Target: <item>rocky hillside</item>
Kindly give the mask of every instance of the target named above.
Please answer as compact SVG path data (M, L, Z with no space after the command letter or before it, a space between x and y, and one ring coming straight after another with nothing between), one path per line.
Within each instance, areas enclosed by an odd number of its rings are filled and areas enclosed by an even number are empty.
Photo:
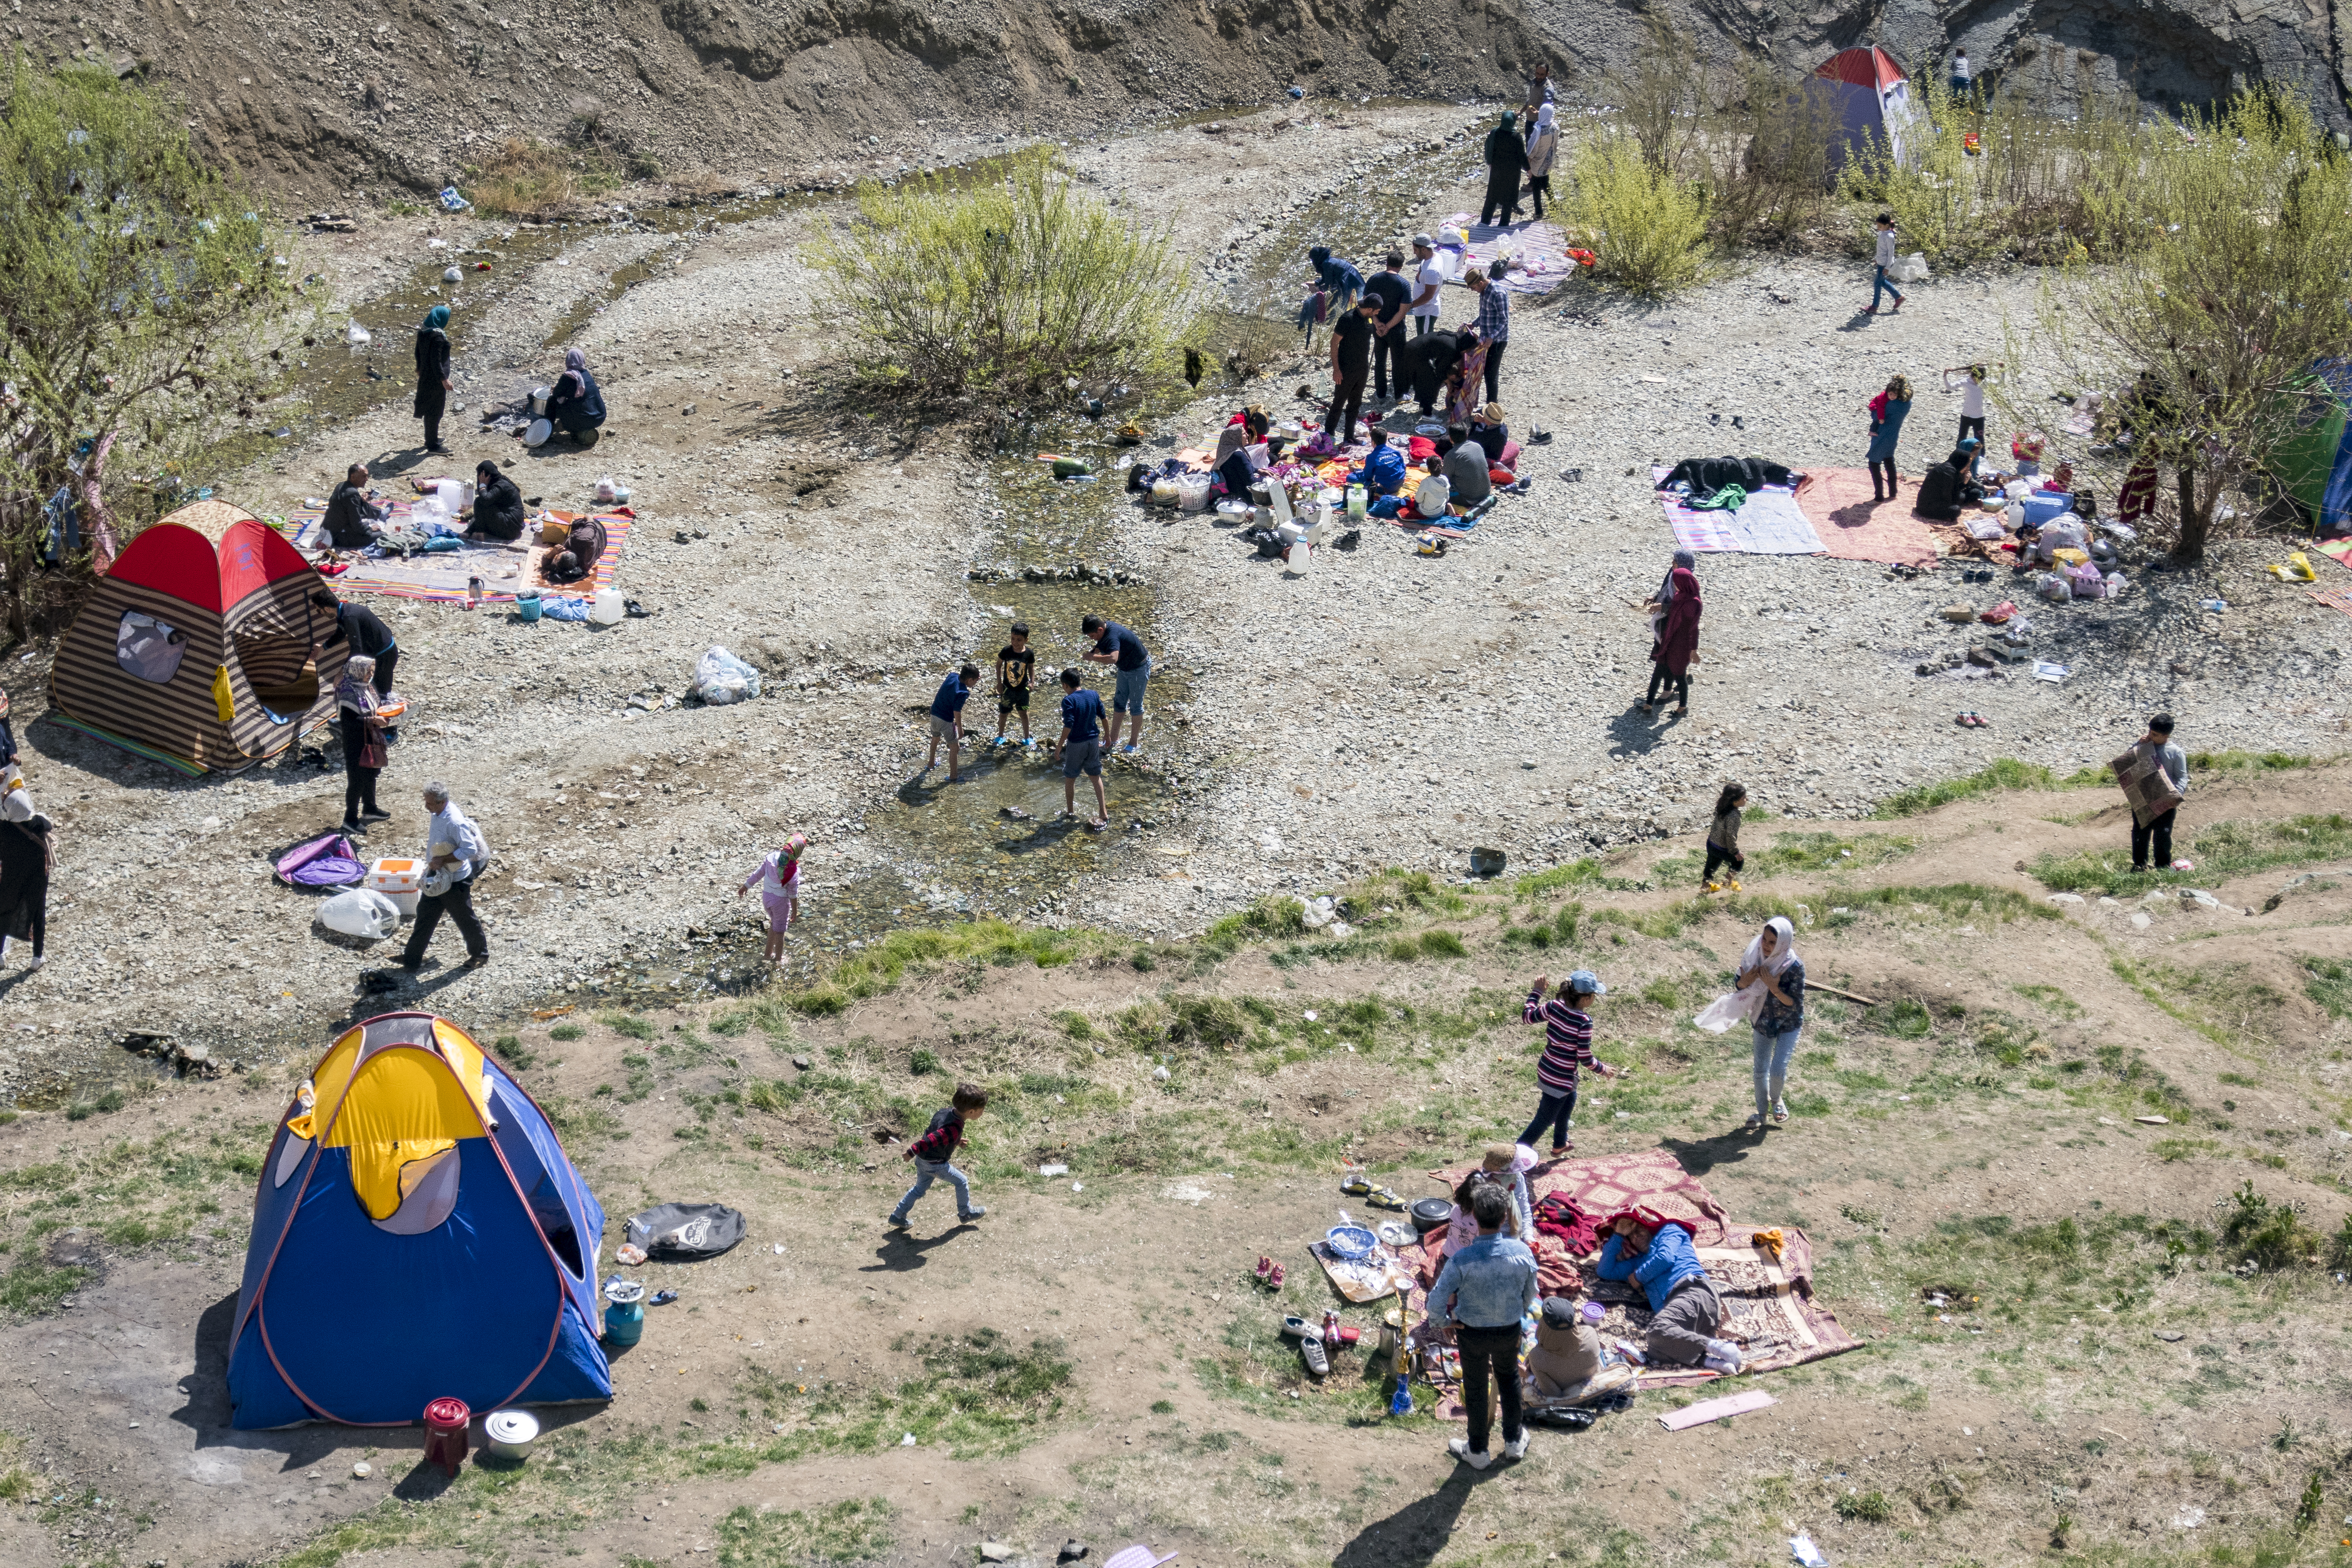
M180 91L209 150L300 197L385 196L438 187L509 135L598 141L637 166L792 184L966 157L1002 136L1088 133L1200 109L1268 100L1296 84L1313 97L1410 95L1458 99L1505 92L1523 65L1546 56L1591 87L1643 45L1649 11L1540 0L1475 0L1458 6L1400 8L1384 0L1205 0L1177 7L1125 0L831 4L824 0L554 0L522 21L470 0L446 5L319 0L296 8L192 0L35 0L11 15L14 36L38 58L90 54ZM2333 7L2262 5L2255 0L2160 0L2120 11L2060 0L2007 0L1961 8L1913 0L1783 11L1770 0L1703 0L1662 9L1718 52L1763 51L1796 66L1874 37L1919 70L1963 43L1978 68L2063 96L2090 82L2129 81L2155 104L2208 100L2252 79L2296 84L2344 123L2345 64Z

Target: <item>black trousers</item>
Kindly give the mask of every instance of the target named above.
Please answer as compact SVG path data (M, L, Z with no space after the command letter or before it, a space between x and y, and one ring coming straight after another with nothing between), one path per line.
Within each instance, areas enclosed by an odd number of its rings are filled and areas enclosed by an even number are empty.
M1979 456L1984 437L1986 421L1983 416L1969 417L1963 416L1958 419L1958 433L1956 442L1966 439L1972 435L1979 441Z
M1654 663L1645 702L1655 703L1659 699L1662 684L1676 692L1680 706L1687 707L1689 697L1689 678L1686 670L1679 675L1672 674L1663 663Z
M1539 221L1544 216L1544 199L1550 192L1551 175L1529 175L1528 189L1533 197L1534 206L1533 216Z
M1366 383L1365 373L1359 371L1337 384L1325 426L1337 445L1344 446L1352 439L1355 425L1361 416Z
M1374 391L1377 396L1383 399L1389 397L1392 384L1401 394L1403 388L1403 379L1398 355L1407 342L1404 324L1401 321L1387 333L1375 336L1372 346L1372 373Z
M1552 1130L1551 1147L1556 1153L1568 1146L1572 1112L1578 1098L1578 1090L1554 1091L1546 1088L1535 1116L1516 1142L1533 1147L1539 1133L1548 1126Z
M1728 865L1735 875L1744 868L1744 857L1736 851L1723 848L1710 839L1706 844L1706 862L1702 876L1702 881L1712 881L1719 865Z
M1433 330L1436 318L1433 314L1412 317L1413 327L1412 335L1416 338L1425 335ZM1400 393L1403 388L1401 375L1398 384Z
M1488 1384L1491 1375L1500 1397L1504 1442L1516 1442L1522 1435L1522 1382L1519 1356L1521 1331L1517 1322L1494 1329L1457 1325L1456 1341L1462 1364L1464 1400L1468 1412L1470 1450L1475 1453L1489 1453Z
M1495 342L1489 345L1484 367L1484 381L1486 401L1495 402L1499 400L1499 372L1507 345L1506 341Z
M400 962L404 967L414 967L420 963L437 925L446 911L465 941L469 957L488 956L487 939L471 903L473 878L468 878L454 885L447 892L438 895L427 894L421 897L411 935Z
M2169 868L2173 858L2172 835L2177 811L2177 807L2163 813L2143 827L2135 820L2131 838L2133 867L2136 871Z
M1519 182L1517 170L1491 171L1479 221L1482 226L1500 221L1508 222L1518 201Z
M399 660L400 651L395 646L377 655L372 683L380 697L388 697L393 689L393 675Z
M1870 459L1869 466L1874 480L1874 496L1879 492L1883 478L1885 499L1893 499L1897 482L1894 459Z
M347 758L344 820L347 824L362 822L361 811L377 811L376 784L382 770L378 768L365 768L351 764Z
M446 408L447 389L436 384L420 389L415 405L417 416L424 421L425 445L429 449L440 448L440 425Z

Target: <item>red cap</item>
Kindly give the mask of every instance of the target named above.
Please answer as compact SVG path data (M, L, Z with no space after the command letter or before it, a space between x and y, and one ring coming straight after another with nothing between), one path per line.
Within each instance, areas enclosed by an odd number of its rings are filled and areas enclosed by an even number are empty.
M451 1396L443 1396L431 1401L425 1409L424 1419L428 1426L445 1429L454 1429L466 1426L470 1422L470 1410L463 1400Z

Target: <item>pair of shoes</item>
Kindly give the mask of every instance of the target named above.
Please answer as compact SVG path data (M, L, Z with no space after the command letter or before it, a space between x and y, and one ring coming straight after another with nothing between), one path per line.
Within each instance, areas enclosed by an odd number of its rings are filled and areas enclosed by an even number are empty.
M1255 1276L1258 1282L1262 1284L1266 1282L1273 1266L1272 1261L1267 1256L1260 1255L1256 1261Z
M1529 1446L1530 1435L1524 1428L1519 1438L1506 1442L1501 1456L1507 1459L1517 1460L1524 1458Z
M886 1224L887 1228L902 1232L909 1229L909 1222L905 1216L896 1214L887 1216Z
M984 1206L975 1205L968 1211L960 1215L958 1219L968 1224L985 1216L987 1211Z
M1301 1352L1310 1374L1319 1379L1328 1375L1330 1369L1329 1357L1319 1331L1311 1330L1299 1337Z
M390 820L393 814L376 807L369 806L362 809L361 816L362 821L373 821Z
M1463 1463L1476 1470L1483 1470L1492 1464L1492 1456L1486 1452L1470 1450L1466 1437L1455 1437L1448 1443L1448 1451Z
M1278 1262L1273 1264L1265 1278L1265 1282L1269 1287L1278 1290L1282 1288L1286 1278L1286 1266Z

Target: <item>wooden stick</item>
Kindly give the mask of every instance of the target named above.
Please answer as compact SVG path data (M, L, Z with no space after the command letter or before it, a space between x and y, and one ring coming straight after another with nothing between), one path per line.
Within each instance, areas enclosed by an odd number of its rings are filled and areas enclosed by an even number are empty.
M1855 994L1822 982L1807 979L1808 989L1821 991L1866 1006L1876 1005L1872 999Z

